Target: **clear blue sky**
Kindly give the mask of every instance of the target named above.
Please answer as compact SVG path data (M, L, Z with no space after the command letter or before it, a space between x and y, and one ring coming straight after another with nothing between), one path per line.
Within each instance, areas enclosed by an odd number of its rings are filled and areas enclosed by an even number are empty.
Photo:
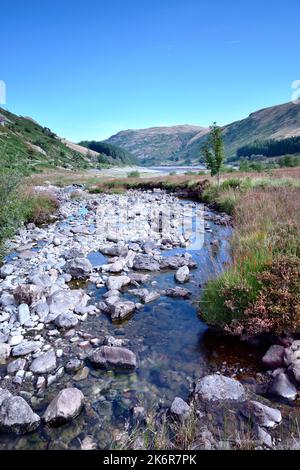
M291 100L291 82L300 78L299 43L300 0L239 0L138 0L81 0L15 0L0 3L0 80L7 82L7 108L15 113L33 117L60 135L76 141L83 139L103 139L123 129L188 123L207 126L213 121L223 124L239 119L258 109Z

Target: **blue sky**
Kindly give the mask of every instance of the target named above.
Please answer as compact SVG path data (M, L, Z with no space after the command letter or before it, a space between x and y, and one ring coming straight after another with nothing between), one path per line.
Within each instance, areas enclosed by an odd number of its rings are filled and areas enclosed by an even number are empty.
M204 1L198 0L88 0L82 1L58 0L15 0L10 2L0 2L0 80L6 81L7 93L6 108L18 114L31 116L60 135L76 141L83 139L103 139L123 129L188 123L207 126L214 121L223 124L245 117L252 111L291 100L291 82L300 78L299 47L299 0Z

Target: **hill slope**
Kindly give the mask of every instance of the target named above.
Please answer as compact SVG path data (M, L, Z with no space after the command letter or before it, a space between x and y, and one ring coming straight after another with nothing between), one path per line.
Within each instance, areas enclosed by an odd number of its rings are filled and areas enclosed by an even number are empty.
M106 142L116 145L127 150L137 157L141 164L149 164L178 163L183 163L183 159L182 154L192 138L196 135L205 135L208 130L200 126L182 125L177 126L165 127L157 127L146 129L122 131L106 140Z
M223 134L226 156L230 159L236 158L236 153L239 148L245 145L252 143L256 140L280 139L300 135L300 104L287 103L263 109L256 112L252 113L246 118L223 127ZM203 136L199 135L194 138L191 144L189 151L193 151L195 147L200 149L203 143Z
M142 164L166 164L194 163L199 162L201 155L201 148L206 138L208 130L200 127L187 125L164 128L155 128L123 131L111 137L107 141L129 150L138 157ZM241 147L257 140L280 139L300 135L300 106L290 102L260 110L250 114L247 118L232 123L223 127L223 131L226 158L235 160L237 150Z
M91 152L92 154L95 153L99 155L98 161L101 163L108 163L114 165L133 165L137 164L137 160L135 156L129 152L117 146L107 142L97 141L83 141L78 144L83 149L85 149L87 155Z
M39 171L45 168L54 168L61 167L74 170L79 169L95 168L101 166L127 164L136 163L134 157L121 149L117 149L113 146L108 144L103 145L101 149L94 149L71 142L56 135L50 129L43 127L30 117L17 116L4 109L0 108L0 164L3 166L17 167L24 173L29 173L32 171Z

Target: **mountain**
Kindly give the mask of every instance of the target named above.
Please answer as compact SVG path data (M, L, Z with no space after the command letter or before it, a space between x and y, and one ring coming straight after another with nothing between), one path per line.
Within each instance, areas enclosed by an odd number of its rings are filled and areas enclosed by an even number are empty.
M106 141L116 144L122 148L130 150L139 159L142 164L184 164L198 163L201 156L201 149L208 133L208 129L201 127L184 125L186 126L163 127L123 131L111 137ZM287 103L263 109L250 114L247 118L232 123L223 127L223 133L226 157L230 160L236 159L236 153L239 148L252 143L257 140L280 139L300 135L300 104Z
M130 162L136 163L134 157L122 149L118 149L105 143L100 150L89 148L85 145L76 144L58 136L48 128L42 126L30 117L26 117L18 116L4 109L0 108L0 165L4 166L17 167L22 173L29 173L33 171L39 171L45 168L55 168L59 167L74 170L93 168L110 165L130 164Z
M104 142L116 145L126 150L135 155L141 164L161 164L173 162L174 163L183 163L183 159L182 154L188 146L192 138L197 135L202 136L208 132L208 129L199 126L185 125L167 127L155 127L147 129L121 131Z

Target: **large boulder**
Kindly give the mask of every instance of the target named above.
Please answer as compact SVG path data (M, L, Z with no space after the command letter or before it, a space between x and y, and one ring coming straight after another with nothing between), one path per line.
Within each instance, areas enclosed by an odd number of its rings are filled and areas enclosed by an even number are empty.
M73 311L77 308L86 306L89 299L89 297L84 291L79 289L80 290L60 290L56 291L51 295L47 299L47 303L49 307L49 314L46 321L53 321L59 315L68 311Z
M131 281L129 277L124 275L125 276L109 276L106 282L106 287L107 285L108 290L119 290L123 287L129 284Z
M130 369L135 368L137 364L136 355L131 351L126 348L120 347L102 346L97 349L89 355L89 360L94 367L101 368L119 368Z
M135 256L133 263L133 269L139 271L148 271L152 272L161 270L160 269L160 263L156 260L150 255L139 254Z
M246 397L246 393L244 388L242 384L236 380L230 378L222 375L216 374L212 374L204 377L197 382L195 390L196 394L204 401L221 401L228 400L241 401L245 401Z
M136 296L145 304L158 299L160 296L160 292L156 291L149 291L149 290L145 288L141 288L139 289L132 289L128 291L130 293Z
M33 373L42 374L50 372L56 368L56 356L54 350L50 350L40 355L33 360L30 366L30 369Z
M57 327L63 329L67 329L75 327L78 323L78 319L77 316L70 312L66 312L57 316L55 320L55 323Z
M49 425L60 425L65 423L79 415L83 407L84 403L84 396L80 390L73 387L64 389L54 398L48 406L43 416L43 421Z
M160 264L160 268L163 269L176 269L176 270L181 267L186 266L190 268L195 268L197 265L189 254L186 253L182 255L181 254L169 256L163 256L161 259Z
M274 368L274 369L282 367L284 364L284 358L283 360L285 350L283 346L279 345L272 345L265 354L262 359L262 363L267 367L270 368Z
M278 373L275 377L270 387L269 388L269 393L291 401L295 400L297 395L297 391L296 387L292 384L287 375L283 372L282 373Z
M37 352L42 346L42 343L41 343L37 341L29 341L25 340L13 348L12 352L12 356L24 356L28 354Z
M174 276L176 281L180 283L184 283L189 281L190 275L190 274L188 266L181 266L176 272Z
M0 407L0 430L4 432L12 432L18 434L22 434L33 431L38 427L40 423L40 419L38 415L34 413L32 409L22 397L16 396L10 396L3 401Z
M93 268L91 262L86 258L78 258L80 257L72 259L69 261L67 261L63 268L66 273L70 274L73 278L78 279L83 279L87 277L92 270Z
M118 257L121 256L123 257L127 255L128 251L128 247L126 245L122 244L115 244L113 245L109 245L101 246L99 249L99 250L103 255L110 256Z
M267 406L259 402L255 401L250 401L245 403L241 409L242 414L256 424L268 428L273 428L281 422L282 418L281 412L278 410Z
M123 320L129 316L133 313L136 307L134 302L123 300L119 300L118 296L115 302L111 305L109 311L110 311L111 319L114 321L118 321ZM109 298L107 302L110 300L115 300L113 297Z

